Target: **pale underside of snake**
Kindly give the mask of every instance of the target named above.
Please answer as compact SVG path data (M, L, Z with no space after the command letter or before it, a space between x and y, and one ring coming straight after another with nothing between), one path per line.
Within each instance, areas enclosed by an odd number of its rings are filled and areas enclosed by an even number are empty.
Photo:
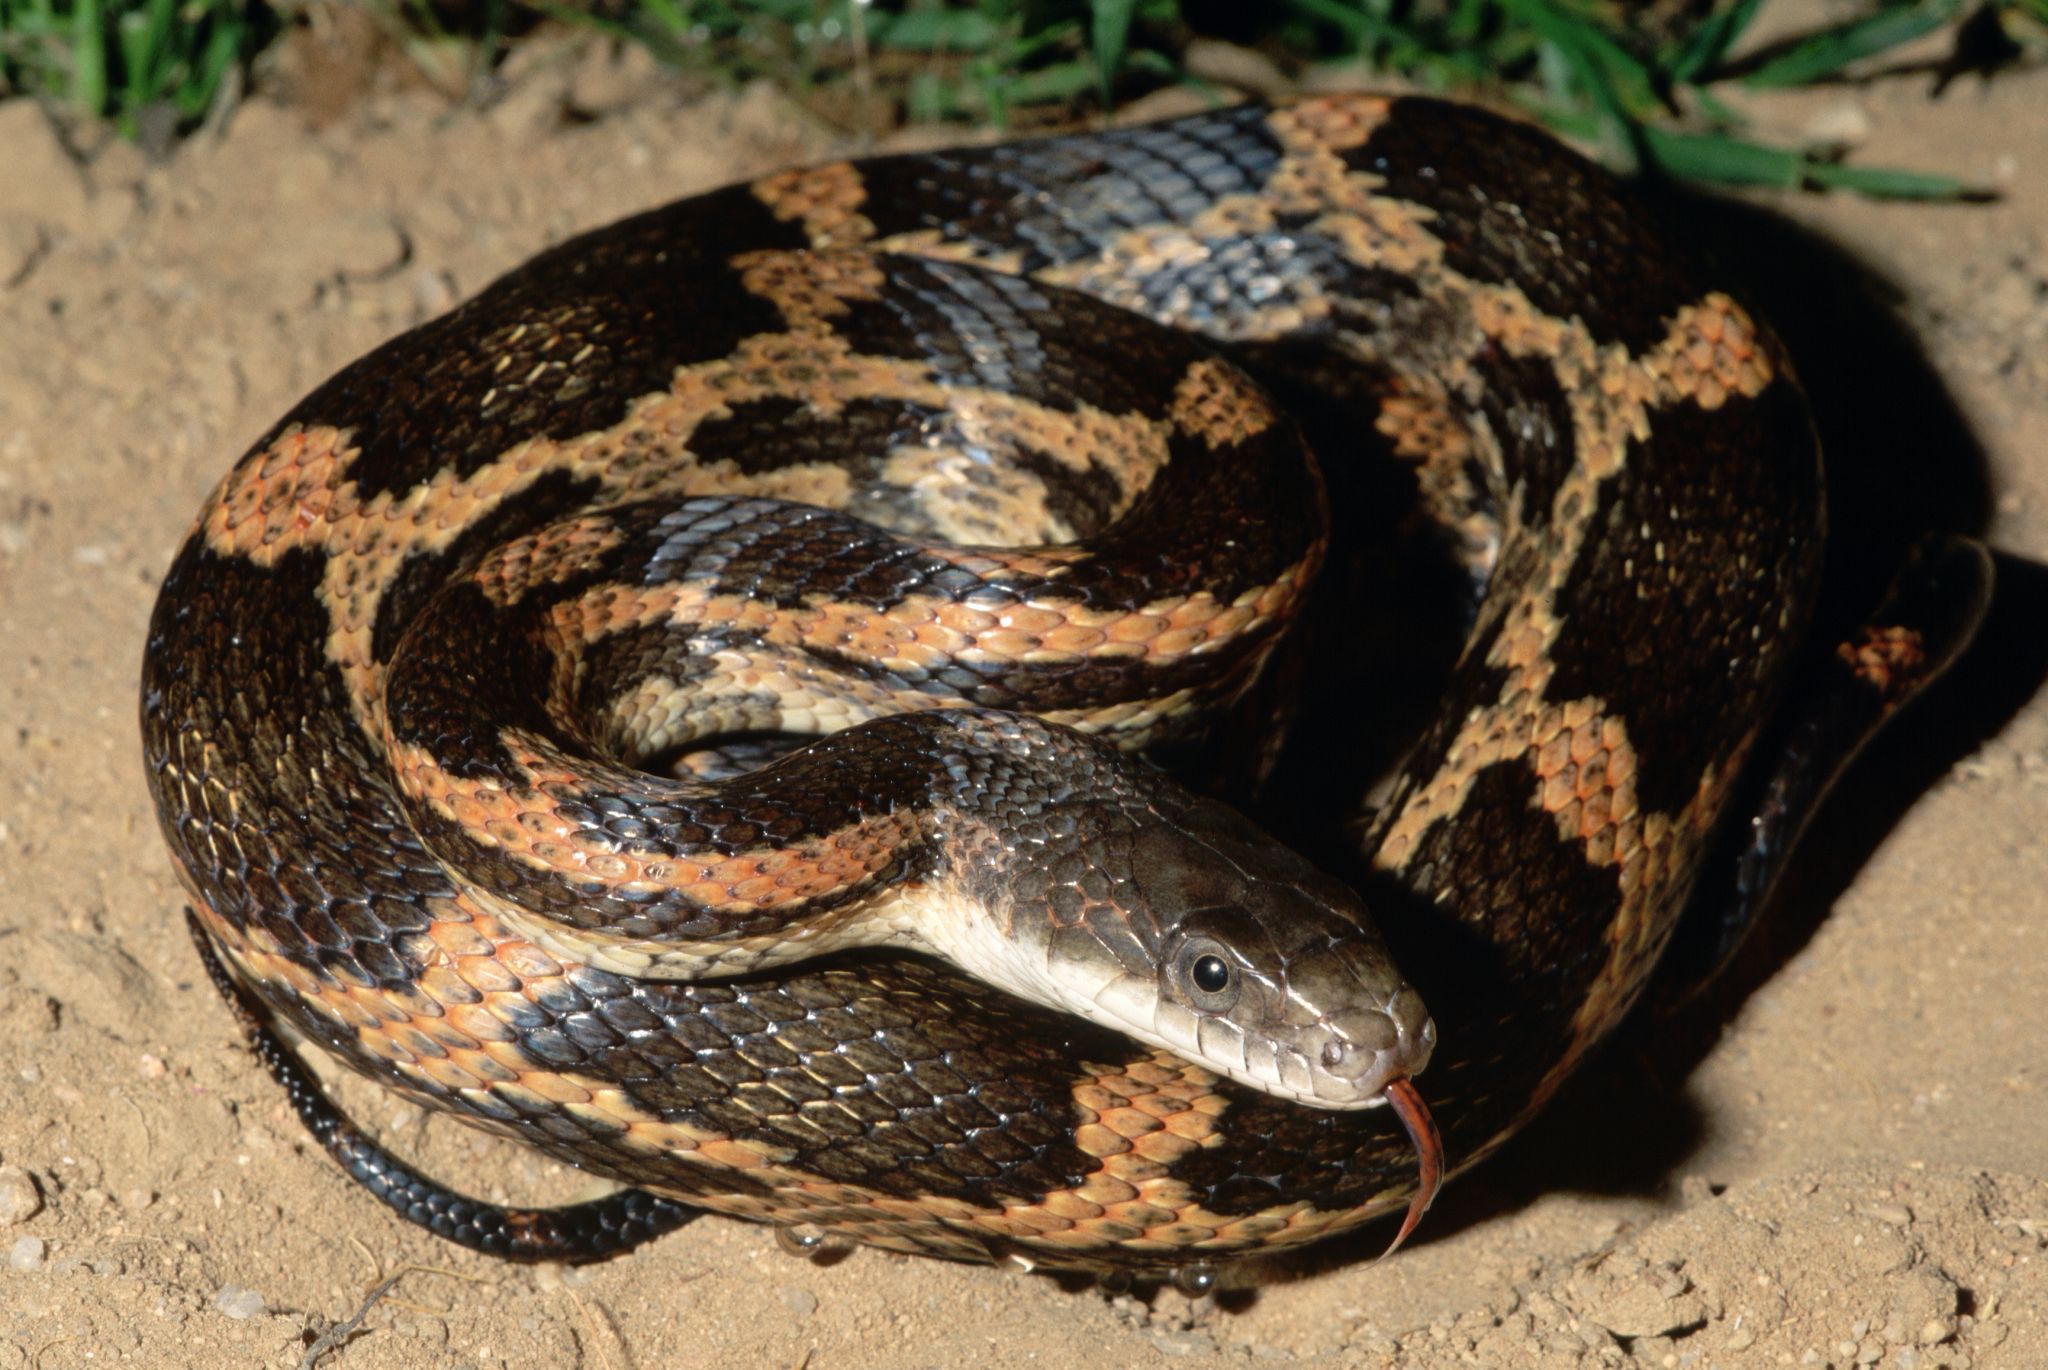
M1159 1269L1312 1240L1401 1205L1418 1187L1406 1140L1373 1105L1392 1097L1414 1127L1426 1093L1456 1167L1478 1161L1535 1111L1639 996L1801 640L1817 585L1823 514L1817 448L1778 342L1614 181L1532 129L1442 102L1349 96L1019 144L798 170L675 204L568 242L338 374L265 435L212 496L165 583L144 667L144 747L164 829L209 945L268 1016L403 1094L632 1186L687 1203L951 1258ZM1432 718L1387 778L1345 884L1136 755L1196 747L1231 706L1265 708L1259 674L1303 617L1344 634L1355 532L1390 479L1459 575L1484 585Z

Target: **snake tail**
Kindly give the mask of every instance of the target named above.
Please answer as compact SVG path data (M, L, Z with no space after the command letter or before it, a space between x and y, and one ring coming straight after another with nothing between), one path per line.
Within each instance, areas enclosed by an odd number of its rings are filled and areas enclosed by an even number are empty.
M464 1196L416 1171L372 1140L342 1113L287 1044L271 1028L260 1006L229 974L196 915L187 910L186 921L207 976L224 999L251 1048L286 1094L301 1122L350 1178L408 1221L464 1248L519 1263L557 1262L582 1264L616 1257L682 1227L699 1211L661 1196L630 1188L577 1204L539 1208L502 1206Z

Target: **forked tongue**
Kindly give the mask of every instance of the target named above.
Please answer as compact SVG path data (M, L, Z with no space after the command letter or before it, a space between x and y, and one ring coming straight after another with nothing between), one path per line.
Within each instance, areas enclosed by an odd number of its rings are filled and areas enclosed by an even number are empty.
M1440 1135L1432 1117L1412 1081L1405 1077L1390 1082L1384 1089L1385 1097L1403 1124L1418 1155L1419 1171L1417 1187L1410 1201L1404 1221L1389 1246L1378 1259L1383 1260L1394 1253L1415 1228L1433 1201L1442 1183L1444 1154Z

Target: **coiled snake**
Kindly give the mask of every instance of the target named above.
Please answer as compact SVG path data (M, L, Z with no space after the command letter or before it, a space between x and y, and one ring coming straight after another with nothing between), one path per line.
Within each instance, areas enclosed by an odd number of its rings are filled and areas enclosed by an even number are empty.
M211 497L164 583L144 663L144 750L164 830L224 982L349 1065L411 1097L653 1195L949 1258L1163 1269L1316 1239L1399 1205L1417 1189L1409 1143L1373 1104L1392 1094L1417 1121L1419 1068L1454 1164L1475 1162L1535 1111L1637 997L1804 632L1817 581L1823 517L1816 447L1778 343L1604 175L1529 128L1432 100L1336 97L1276 110L1240 107L1140 128L795 171L677 203L567 242L340 372L269 431ZM1388 785L1363 845L1359 893L1124 752L1190 741L1246 691L1310 593L1329 531L1316 460L1336 489L1340 549L1366 463L1391 463L1484 593L1434 718ZM671 1202L599 1204L594 1227L491 1215L406 1174L330 1118L326 1138L363 1178L443 1231L512 1254L593 1255L678 1220ZM1436 1028L1374 928L1412 959Z

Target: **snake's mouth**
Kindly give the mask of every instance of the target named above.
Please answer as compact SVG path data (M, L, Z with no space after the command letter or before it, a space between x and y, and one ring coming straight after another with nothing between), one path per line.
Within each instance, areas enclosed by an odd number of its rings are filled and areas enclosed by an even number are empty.
M1444 1170L1444 1153L1440 1134L1428 1109L1411 1079L1404 1076L1390 1081L1382 1091L1386 1101L1403 1124L1416 1151L1419 1165L1417 1185L1400 1228L1379 1259L1392 1255L1412 1232L1431 1205L1442 1183Z

